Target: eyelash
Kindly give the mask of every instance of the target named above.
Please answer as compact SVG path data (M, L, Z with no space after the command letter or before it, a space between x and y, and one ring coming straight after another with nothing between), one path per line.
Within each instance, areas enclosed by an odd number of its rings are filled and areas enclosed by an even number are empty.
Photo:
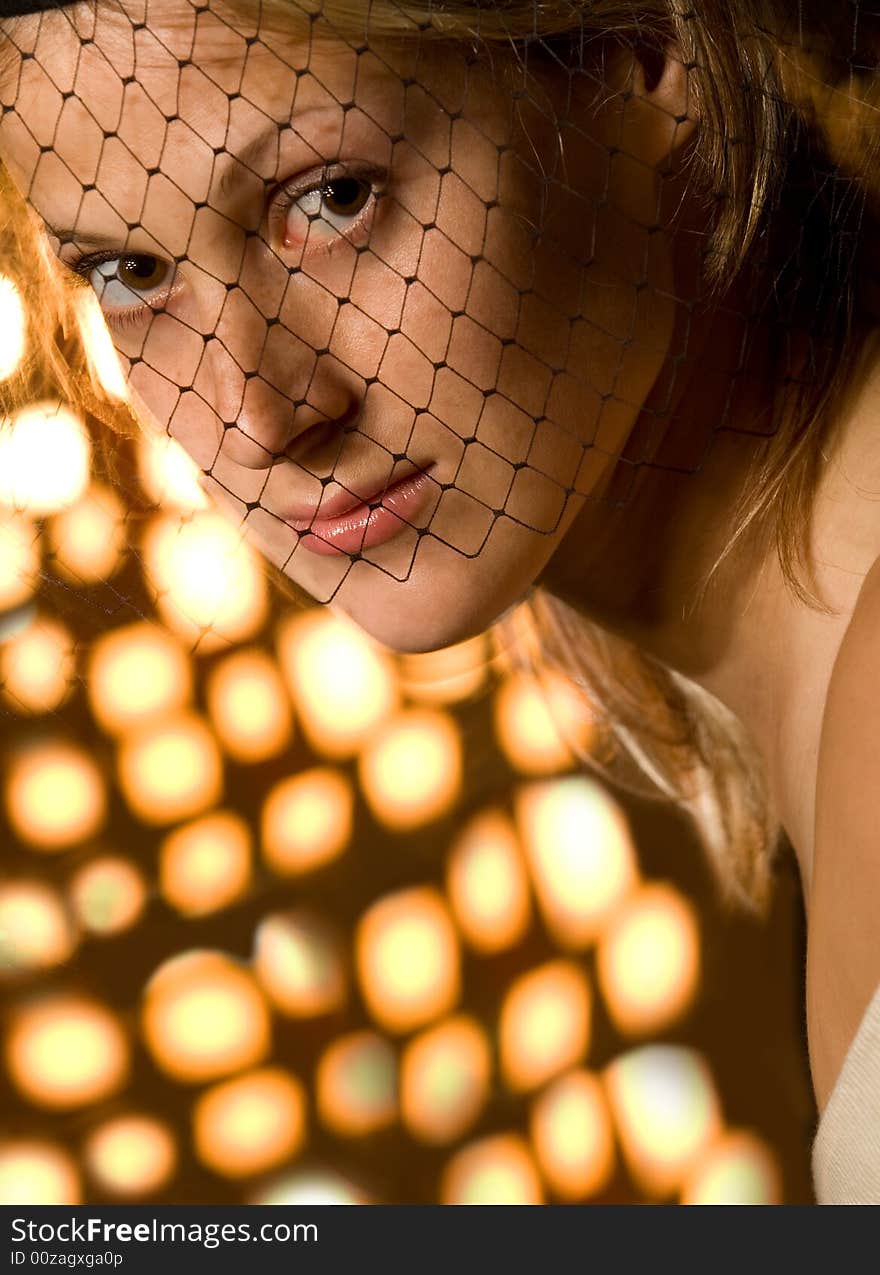
M355 179L370 187L369 197L363 208L353 215L352 224L346 232L339 231L323 245L309 247L309 256L330 254L336 246L355 237L363 224L372 217L379 196L383 191L388 175L386 170L364 163L349 163L334 162L323 165L317 179L308 173L304 179L286 182L273 194L268 203L267 216L270 233L277 218L286 218L296 203L307 195L319 192L323 194L332 183L343 178ZM161 293L162 299L159 305L148 301L104 313L108 325L118 331L133 328L142 322L147 312L155 313L163 308L176 291L175 278L176 264L168 262L168 267L172 273L171 281ZM89 277L101 264L125 258L152 258L152 253L108 251L78 255L75 259L64 263L82 286L92 287ZM320 214L306 214L310 225Z

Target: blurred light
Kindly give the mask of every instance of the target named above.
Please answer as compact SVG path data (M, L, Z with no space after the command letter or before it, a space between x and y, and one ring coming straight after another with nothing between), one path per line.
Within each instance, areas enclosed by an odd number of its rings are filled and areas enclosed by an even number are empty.
M107 1097L120 1088L128 1079L129 1063L128 1042L116 1018L101 1004L77 996L59 995L20 1009L15 1013L5 1043L7 1065L13 1083L28 1100L40 1106L59 1110L83 1106Z
M554 670L542 669L540 677L523 672L515 672L500 685L494 697L495 733L502 750L513 767L526 774L545 775L554 773L571 765L576 756L589 750L592 740L593 726L583 693L566 678Z
M95 291L83 288L74 293L73 298L82 341L92 372L99 385L108 396L119 401L128 401L129 391L119 358L114 346Z
M393 1031L404 1032L420 1026L452 1009L460 996L459 950L454 929L442 896L433 887L415 887L384 897L370 907L358 922L355 938L357 971L363 995L370 1013L383 1026Z
M248 825L240 816L228 811L214 811L199 819L176 829L165 837L159 848L159 884L161 893L169 904L184 915L195 916L204 915L227 906L243 895L249 886L251 873L251 834Z
M609 1012L618 1029L627 1034L655 1032L682 1014L692 1003L699 981L699 933L694 909L676 888L660 882L644 886L628 898L611 920L600 942L597 954L597 975Z
M462 642L436 651L414 654L406 654L399 657L401 688L409 698L432 704L446 704L458 702L475 695L485 683L488 669L488 641L484 633Z
M13 281L5 275L0 275L0 331L3 335L3 340L0 346L0 381L5 380L15 372L21 361L24 351L27 326L21 296Z
M700 1157L682 1188L681 1204L773 1205L782 1203L782 1188L780 1172L774 1154L763 1140L748 1131L725 1131Z
M267 592L265 575L253 552L234 525L215 511L200 511L181 519L178 515L159 515L148 525L143 542L145 572L157 595L156 605L164 622L188 641L198 641L199 652L205 654L250 637L262 626L267 614Z
M93 836L103 824L106 814L106 797L103 779L96 765L84 751L63 741L34 744L14 755L8 767L5 789L5 801L10 823L19 838L40 850L53 852L66 849Z
M55 890L42 882L31 880L15 880L0 883L0 974L50 968L68 959L76 944L77 936L71 918Z
M281 665L298 708L304 730L314 750L334 759L352 756L397 707L398 691L394 669L386 653L345 617L314 608L289 620L279 628L278 642Z
M31 597L39 570L41 557L39 533L33 522L26 515L6 512L0 508L0 611L7 611L22 604Z
M155 624L140 622L110 631L97 639L92 647L87 674L88 689L93 713L101 728L113 735L124 733L154 717L168 714L187 705L192 697L192 672L189 658L175 638Z
M22 408L8 421L0 423L0 504L40 517L53 513L77 501L87 488L90 474L91 443L83 423L71 410L56 402L42 401Z
M53 1143L37 1139L17 1139L0 1142L0 1206L17 1205L76 1205L82 1203L82 1194L78 1171L72 1157L61 1147Z
M319 1116L326 1127L343 1136L363 1136L385 1127L395 1119L397 1112L397 1070L395 1052L386 1039L371 1031L360 1031L340 1038L332 1043L319 1060L316 1072L316 1099Z
M499 809L491 809L474 816L458 836L447 859L446 884L453 912L466 941L480 953L491 954L512 946L523 938L530 924L531 910L528 883L515 830L509 818Z
M146 884L140 871L128 860L119 856L106 855L93 859L77 869L71 878L69 887L72 906L82 927L97 935L111 935L120 933L134 924L140 916L146 903Z
M211 671L206 681L206 694L209 712L216 732L227 753L238 762L255 763L276 755L289 744L292 734L292 717L286 692L276 665L266 652L254 649L240 651L226 658Z
M328 1013L340 1008L346 1000L347 984L342 947L334 931L319 917L302 910L266 916L256 929L253 964L258 980L275 1007L283 1013L296 1018L306 1018Z
M54 515L48 522L47 530L52 553L51 565L58 576L77 584L93 584L110 578L120 566L126 546L125 513L119 496L109 487L93 482L80 500Z
M722 1127L718 1100L709 1070L699 1054L685 1047L666 1045L646 1045L618 1057L605 1069L606 1086L622 1152L633 1181L643 1191L658 1198L678 1190L710 1143L716 1139Z
M261 836L263 855L268 866L281 875L294 875L314 870L334 860L345 850L351 839L354 797L350 782L342 772L328 767L316 767L302 772L277 784L266 797L261 818Z
M167 434L154 431L145 431L139 436L137 456L139 482L148 499L155 505L189 512L208 508L210 503L200 481L201 471L182 446Z
M75 671L72 637L67 628L54 618L40 617L0 646L0 679L4 698L17 709L39 714L57 709L68 697L72 688Z
M142 1018L145 1040L157 1064L172 1077L185 1082L207 1081L262 1061L270 1047L270 1018L266 1002L251 973L242 964L218 951L196 950L170 958L156 969L146 986Z
M222 761L217 743L204 721L194 713L182 712L145 726L124 738L120 744L118 755L119 784L131 810L146 824L164 824L190 817L217 803L222 796L223 784Z
M457 726L449 715L439 710L425 709L409 709L376 726L359 757L358 771L363 794L377 819L395 831L407 831L439 818L447 812L460 792L462 779L461 741Z
M552 1190L566 1201L580 1200L597 1193L607 1185L613 1174L615 1165L614 1136L606 1101L600 1081L590 1072L579 1070L560 1077L535 1099L530 1115L530 1134L542 1174Z
M294 1156L304 1143L306 1128L306 1105L303 1087L295 1077L279 1068L267 1067L219 1084L199 1096L193 1107L193 1133L196 1152L203 1164L224 1177L239 1178L267 1170Z
M134 1197L152 1194L165 1186L175 1170L177 1159L177 1149L172 1132L164 1122L148 1115L123 1115L109 1120L90 1133L83 1147L83 1159L88 1172L102 1189L118 1196Z
M556 941L570 949L582 949L594 941L611 913L638 882L638 867L627 822L613 798L595 781L580 775L524 786L516 796L516 814L539 905L546 924Z
M590 987L584 970L573 962L558 960L547 963L520 976L508 991L502 1003L499 1022L499 1038L501 1067L506 1082L512 1090L522 1091L537 1087L558 1073L579 1063L586 1053L590 1039L591 1005Z
M467 1146L453 1156L443 1172L440 1189L440 1203L450 1205L535 1205L543 1203L543 1190L533 1159L523 1138L517 1133L491 1135Z
M474 1019L463 1015L438 1024L411 1040L405 1048L401 1063L401 1109L404 1122L413 1136L426 1143L445 1144L461 1136L476 1120L490 1095L491 1055L486 1033Z
M261 1188L248 1202L257 1205L324 1205L328 1204L355 1205L368 1203L367 1197L351 1183L333 1170L321 1168L296 1171Z

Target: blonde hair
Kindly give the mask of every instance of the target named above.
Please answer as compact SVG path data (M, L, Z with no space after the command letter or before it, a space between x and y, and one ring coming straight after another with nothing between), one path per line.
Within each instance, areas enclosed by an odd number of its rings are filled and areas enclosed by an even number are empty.
M812 578L807 555L812 501L831 436L832 413L858 353L856 241L862 186L877 152L874 81L852 75L851 51L820 4L812 22L808 2L799 7L803 29L793 29L788 0L497 0L483 4L468 0L373 0L367 8L357 0L263 0L262 15L286 22L319 12L330 30L359 43L369 36L467 42L476 50L521 53L527 45L569 63L614 38L655 51L674 40L691 75L700 124L690 163L712 224L705 270L710 285L748 268L767 281L766 303L787 306L788 322L812 325L810 378L782 387L775 431L764 441L740 494L728 543L704 581L704 588L725 557L760 529L774 539L785 580L805 605L828 610L800 577ZM768 899L772 857L783 833L769 797L761 758L739 719L710 693L544 591L536 589L529 602L536 642L524 645L525 659L559 667L583 689L590 711L604 722L613 747L583 759L624 785L674 802L690 814L727 897L758 908ZM87 367L70 343L71 310L57 289L45 289L46 262L25 282L44 355L1 389L6 399L21 394L27 378L51 376L112 425L130 425L128 413L101 405ZM32 223L8 213L3 248L32 259L40 252ZM802 249L794 261L786 260L793 227ZM853 146L853 128L864 145Z

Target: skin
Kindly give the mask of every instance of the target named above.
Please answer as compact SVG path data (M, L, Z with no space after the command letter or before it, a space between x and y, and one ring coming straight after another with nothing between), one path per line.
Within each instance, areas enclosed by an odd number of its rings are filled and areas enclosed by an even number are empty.
M687 180L685 157L699 123L674 49L652 80L626 50L608 55L601 94L592 80L539 73L512 122L510 87L485 63L464 70L461 53L372 46L359 57L341 42L319 41L308 51L293 27L245 45L246 17L203 26L186 0L158 0L150 5L150 38L132 60L131 3L103 9L95 32L86 6L12 23L10 35L33 59L6 54L0 152L46 224L73 228L52 243L65 264L98 249L178 263L170 295L123 324L104 291L106 314L136 397L156 428L170 430L205 469L207 485L271 559L314 597L344 610L379 640L403 650L435 649L485 628L539 582L717 695L748 727L765 760L773 800L798 856L808 914L808 1031L817 1101L823 1107L853 1033L880 977L880 955L870 927L880 895L870 849L869 803L849 800L851 779L875 753L863 687L873 684L869 636L880 601L874 564L880 554L880 449L876 441L877 377L869 350L858 390L844 406L815 504L812 551L818 590L834 614L808 609L786 588L773 552L755 542L723 566L698 607L692 589L725 543L733 504L753 453L749 426L766 411L773 384L759 342L737 395L730 392L748 308L741 279L710 301L701 292L699 260L707 213ZM430 499L399 535L355 558L308 553L282 515L291 502L369 493L416 469L430 472ZM362 219L311 219L292 201L277 215L278 192L313 188L328 161L383 174ZM64 103L55 86L70 83L85 39L94 35L76 97ZM160 56L163 45L190 59L195 31L198 72ZM247 151L269 122L276 140L258 157ZM535 154L560 174L545 184Z
M418 46L401 55L381 45L360 56L340 40L324 39L309 51L295 27L245 45L246 20L204 23L186 0L161 0L150 8L152 41L134 59L130 13L102 7L94 44L81 45L91 32L89 7L19 21L12 33L20 46L39 40L1 127L0 145L21 188L56 235L53 247L69 267L96 253L132 251L160 284L138 308L117 279L119 258L84 271L99 291L134 392L157 427L171 432L207 472L210 490L240 518L265 553L307 592L344 610L379 640L404 650L434 649L479 631L519 599L543 569L628 435L669 349L675 321L671 237L646 230L676 200L676 182L656 174L686 142L693 125L675 122L658 94L594 105L598 85L584 77L572 104L556 76L536 84L512 121L509 91L500 90L489 66L464 67L460 51L423 56L417 86L401 85ZM342 494L367 496L415 469L431 474L428 502L394 540L351 557L309 554L285 519L288 508ZM332 161L349 173L379 173L361 216L330 215L305 194ZM534 157L561 149L561 178L548 187ZM160 51L196 39L195 64L181 68ZM628 58L613 69L623 87L641 74ZM80 66L76 98L65 103L54 85L71 84ZM612 139L622 141L626 158L606 154ZM267 127L271 136L259 157L252 150ZM33 138L51 138L53 148L41 155ZM641 301L637 283L653 295L650 307ZM451 152L451 172L436 172ZM583 176L569 189L568 170Z

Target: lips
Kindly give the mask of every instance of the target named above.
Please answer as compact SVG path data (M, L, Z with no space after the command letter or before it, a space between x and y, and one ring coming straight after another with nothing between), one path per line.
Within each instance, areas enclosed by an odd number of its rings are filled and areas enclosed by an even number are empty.
M431 493L431 464L424 469L413 468L390 485L380 487L369 497L359 498L344 489L306 508L299 506L284 516L284 521L300 534L299 545L310 552L323 556L344 554L352 555L391 539L413 524L413 518L424 508Z
M393 485L389 485L387 477L379 482L369 495L357 496L342 483L338 490L330 495L324 490L318 500L295 503L287 506L281 516L288 525L299 531L319 530L321 523L332 521L361 508L377 504L393 491L400 483L413 476L431 471L433 464L422 468L415 466L395 478Z

